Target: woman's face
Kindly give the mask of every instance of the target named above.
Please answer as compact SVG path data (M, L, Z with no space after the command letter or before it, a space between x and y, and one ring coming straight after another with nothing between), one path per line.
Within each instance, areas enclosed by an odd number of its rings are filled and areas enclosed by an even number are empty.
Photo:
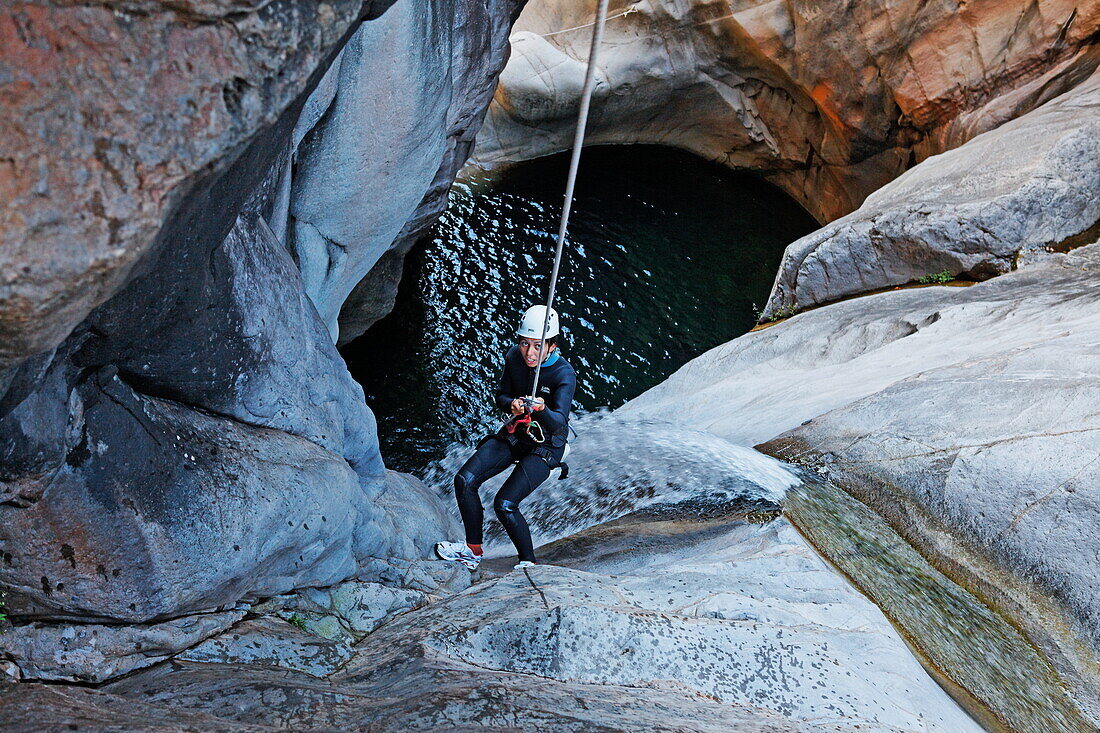
M539 362L539 357L542 352L543 342L537 339L522 338L519 342L520 351L528 367L535 367ZM550 355L556 348L556 344L550 346L542 358L544 359Z

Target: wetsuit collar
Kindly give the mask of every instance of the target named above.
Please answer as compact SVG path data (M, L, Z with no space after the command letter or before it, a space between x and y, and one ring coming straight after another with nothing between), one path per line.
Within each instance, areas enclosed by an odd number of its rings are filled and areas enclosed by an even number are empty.
M559 356L559 352L556 348L547 359L542 363L543 369L552 365L558 360Z

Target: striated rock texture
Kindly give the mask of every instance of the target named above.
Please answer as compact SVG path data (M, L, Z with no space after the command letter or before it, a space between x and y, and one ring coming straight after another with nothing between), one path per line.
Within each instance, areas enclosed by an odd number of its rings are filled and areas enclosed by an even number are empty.
M657 143L677 146L732 167L756 170L796 198L821 221L832 220L855 209L867 195L922 159L953 147L1020 114L1072 87L1096 68L1100 5L1091 0L936 2L907 0L785 2L758 0L730 3L705 0L613 0L598 67L599 79L588 129L587 144ZM513 51L476 150L476 160L490 166L561 151L570 144L596 2L535 0L526 6L513 35Z
M167 660L182 650L227 629L245 615L243 609L177 618L162 623L143 626L83 624L62 625L33 623L4 630L0 645L0 659L9 660L18 668L20 677L25 679L98 683Z
M967 288L940 287L900 290L844 301L806 312L718 347L684 366L668 380L620 409L624 414L685 421L741 444L757 444L773 455L822 467L832 478L883 513L905 537L930 554L942 569L997 603L1041 646L1096 718L1100 712L1100 653L1100 542L1094 529L1100 518L1100 420L1100 358L1100 243L1065 253L1029 259L1019 270Z
M929 159L870 195L858 210L789 245L763 316L799 310L863 291L900 284L939 272L980 280L1012 270L1021 251L1065 249L1091 235L1094 240L1100 220L1100 72L1081 85L1017 119L981 135L955 149Z
M504 58L513 2L470 8L458 1L382 3L226 2L16 3L0 13L4 106L0 182L6 194L0 237L0 578L8 613L21 618L135 623L205 612L299 587L329 585L356 574L372 557L418 558L454 520L435 508L436 497L418 482L386 472L378 451L374 418L336 350L330 322L350 287L367 273L381 249L427 225L465 153ZM291 204L318 192L307 183L334 151L360 167L349 174L356 197L327 202L331 212L358 213L357 202L371 203L344 231L371 229L341 243L343 259L326 267L342 285L317 285L314 253L289 234L299 223ZM370 124L341 139L337 127L368 120Z

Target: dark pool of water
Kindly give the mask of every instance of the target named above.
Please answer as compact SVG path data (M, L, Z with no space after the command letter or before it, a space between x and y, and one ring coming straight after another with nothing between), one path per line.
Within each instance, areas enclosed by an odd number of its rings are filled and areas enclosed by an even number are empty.
M585 149L555 305L562 317L563 353L578 371L577 409L616 407L658 383L691 358L750 329L754 322L754 305L765 302L785 246L818 225L788 196L751 175L734 173L682 152L664 148L626 146ZM394 312L341 350L378 419L383 458L390 467L419 474L454 442L471 442L498 423L491 406L501 362L524 308L545 301L568 160L561 154L516 166L490 184L477 180L456 183L449 206L430 239L409 253Z

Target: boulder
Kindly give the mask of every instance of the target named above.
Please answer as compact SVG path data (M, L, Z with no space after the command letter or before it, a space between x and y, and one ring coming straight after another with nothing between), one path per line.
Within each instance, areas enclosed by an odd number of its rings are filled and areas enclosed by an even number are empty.
M174 276L140 278L94 313L54 356L47 370L28 379L24 395L8 390L12 409L0 422L5 454L0 480L0 546L10 559L0 569L0 581L13 589L13 612L40 617L91 617L143 621L216 608L244 597L270 595L303 585L328 585L354 575L356 554L385 554L387 539L375 531L382 512L369 501L385 482L373 418L302 288L297 268L257 213L241 217L226 240L201 259L186 249L164 251L154 271Z
M911 0L862 3L827 0L807 5L752 0L731 6L699 0L612 0L597 69L597 81L586 137L588 145L652 143L675 146L730 167L754 170L790 194L822 222L853 212L865 197L926 157L948 150L1072 88L1097 67L1095 30L1100 20L1095 3L1067 0L1034 4L1023 0L970 2L964 7ZM483 166L498 166L563 151L571 144L596 5L596 1L532 0L525 8L512 34L513 51L474 153Z
M980 281L1013 270L1020 254L1036 250L1057 251L1093 240L1100 232L1100 120L1100 76L1099 72L1078 87L1028 113L943 154L931 157L871 194L856 211L791 244L786 250L763 317L785 314L861 292L906 283L938 272Z
M103 370L70 393L73 422L58 462L45 468L49 481L27 479L4 482L0 500L0 546L5 554L0 579L10 589L7 604L13 614L43 618L94 618L138 622L215 608L248 597L264 597L307 585L329 585L356 574L357 541L373 549L381 539L362 532L376 512L356 473L343 458L307 440L281 431L255 427L136 392L115 375Z

